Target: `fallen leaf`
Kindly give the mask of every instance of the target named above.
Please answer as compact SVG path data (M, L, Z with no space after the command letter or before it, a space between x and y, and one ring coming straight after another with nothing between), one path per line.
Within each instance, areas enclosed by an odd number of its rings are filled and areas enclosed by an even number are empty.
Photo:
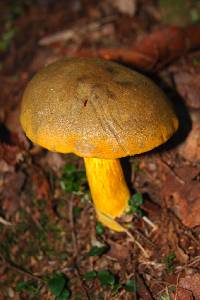
M32 176L32 181L34 185L35 195L36 199L48 199L49 197L49 191L50 189L49 184L46 178L42 173L41 171L37 170L37 172L34 172Z
M200 96L199 98L200 92L200 52L196 52L196 53L186 56L188 57L183 59L182 60L170 68L170 70L172 73L176 87L176 88L178 92L182 97L187 106L191 108L198 109L200 108Z
M110 240L109 239L108 244L110 248L106 255L107 256L111 258L119 261L123 261L127 260L130 255L130 251L129 247L124 245L120 245L118 242L114 242Z
M198 110L190 113L192 120L192 128L189 134L184 142L178 147L178 151L181 156L187 160L188 160L195 163L200 162L200 133L200 111Z
M185 276L185 277L180 279L179 283L179 287L183 288L184 289L192 292L193 299L198 300L200 299L200 275L199 273L195 273L195 274ZM182 300L181 298L180 300Z
M178 241L177 234L172 222L169 223L168 239L172 247L172 249L176 256L176 259L182 263L185 264L187 263L189 258L187 254L181 249L178 243Z
M194 227L200 225L200 195L199 191L200 189L200 185L198 181L193 178L188 182L185 182L185 177L178 177L176 174L178 173L178 169L175 169L175 173L172 173L167 175L161 189L162 197L166 199L166 201L168 208L172 209L185 225L189 227Z
M127 64L129 64L144 70L159 70L171 62L180 57L190 50L198 48L200 45L200 25L190 26L184 28L174 26L170 26L153 32L137 42L137 44L129 47L107 48L101 48L93 50L89 49L83 49L72 52L74 53L68 53L71 51L66 51L68 55L88 57L100 57L105 59L118 61Z
M193 293L190 291L186 289L179 287L178 286L176 293L174 295L173 300L194 300Z

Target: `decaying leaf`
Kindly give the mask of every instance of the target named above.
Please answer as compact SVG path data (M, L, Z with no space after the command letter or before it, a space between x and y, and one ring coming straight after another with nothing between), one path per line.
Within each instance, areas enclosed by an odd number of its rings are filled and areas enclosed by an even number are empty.
M177 235L175 231L175 229L172 222L169 225L169 230L168 235L169 243L170 241L174 254L175 252L176 257L180 262L184 264L187 263L187 262L189 258L187 254L181 249L178 243L178 240Z
M179 287L185 290L185 292L190 291L192 295L192 298L186 298L189 299L196 299L196 300L200 299L200 274L198 273L197 273L190 275L186 275L185 277L180 279L179 283ZM180 299L181 300L184 298Z
M185 159L190 161L196 163L200 162L200 110L193 110L195 111L191 111L190 114L192 121L192 126L191 130L186 138L186 140L178 147L178 151L181 156ZM200 106L200 102L199 100L199 104Z
M199 98L200 92L200 52L198 51L194 53L193 53L182 59L177 63L174 66L170 67L170 72L173 72L172 73L178 93L182 96L183 100L187 106L188 107L195 109L200 109L200 96Z
M105 255L115 260L123 261L127 260L130 254L130 250L129 247L120 244L116 242L114 242L110 240L108 243L110 247L109 251Z
M199 37L200 33L200 26L191 26L184 28L173 26L158 30L153 32L139 41L136 45L133 45L128 48L123 47L113 48L101 48L93 50L89 49L84 49L73 52L73 55L79 56L94 57L101 57L105 59L114 60L119 61L123 63L132 65L141 69L148 70L156 70L161 69L168 64L181 56L187 52L200 46L200 41Z

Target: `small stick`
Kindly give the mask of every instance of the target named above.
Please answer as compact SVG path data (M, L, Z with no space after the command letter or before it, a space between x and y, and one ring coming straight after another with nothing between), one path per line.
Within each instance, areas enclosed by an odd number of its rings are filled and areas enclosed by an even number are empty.
M178 288L179 283L180 273L179 273L177 277L176 289L175 294L174 300L177 300Z
M128 230L124 229L124 230L132 242L135 243L142 252L146 258L149 258L149 256L145 249L144 248L134 237Z
M45 280L38 276L37 276L26 270L17 265L16 265L11 261L7 260L1 253L0 256L0 257L3 262L6 266L7 267L8 267L13 270L24 275L26 275L38 281L41 281L46 283Z
M0 223L6 226L11 226L14 225L10 222L6 220L2 217L0 215Z
M155 231L158 229L158 226L151 221L148 217L144 216L142 218L144 221L145 222L151 227L152 227L154 232Z
M185 181L181 178L177 174L169 164L164 160L163 159L162 157L161 160L162 164L164 164L168 169L175 177L181 184L185 184Z

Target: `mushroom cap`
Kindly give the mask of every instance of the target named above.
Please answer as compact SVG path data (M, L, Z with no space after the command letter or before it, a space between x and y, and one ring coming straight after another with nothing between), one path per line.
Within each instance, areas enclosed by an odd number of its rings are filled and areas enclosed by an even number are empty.
M82 157L92 157L108 159L118 158L141 153L152 149L168 140L178 127L178 122L175 114L165 95L153 82L143 75L116 63L100 59L67 58L49 65L36 74L26 87L23 97L21 111L21 124L26 134L33 142L53 151L64 153L74 153Z

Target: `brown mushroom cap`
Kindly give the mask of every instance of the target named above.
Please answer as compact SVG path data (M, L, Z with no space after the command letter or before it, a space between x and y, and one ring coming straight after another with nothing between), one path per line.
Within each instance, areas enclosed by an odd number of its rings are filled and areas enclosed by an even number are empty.
M49 65L35 75L28 85L23 96L21 115L21 123L28 137L34 142L50 150L65 153L71 152L83 157L91 157L111 159L137 154L150 150L166 141L176 130L178 126L178 121L165 95L151 80L140 74L116 63L98 59L68 58Z

